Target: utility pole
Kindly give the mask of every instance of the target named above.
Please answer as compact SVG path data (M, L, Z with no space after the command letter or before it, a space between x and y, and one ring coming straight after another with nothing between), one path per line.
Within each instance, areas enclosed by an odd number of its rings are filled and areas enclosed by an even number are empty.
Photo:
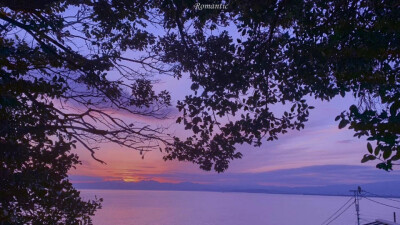
M362 191L360 186L359 185L357 190L351 190L349 191L354 193L354 198L356 210L357 220L357 224L360 225L360 215L359 210L360 212L359 201L361 193L361 191Z

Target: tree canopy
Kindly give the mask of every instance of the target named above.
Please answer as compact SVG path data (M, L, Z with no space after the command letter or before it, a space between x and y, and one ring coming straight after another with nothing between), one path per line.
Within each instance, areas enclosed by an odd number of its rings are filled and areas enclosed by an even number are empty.
M93 158L101 162L94 154L98 147L95 143L111 142L143 152L167 143L167 138L163 136L161 128L128 123L111 115L109 110L121 110L135 115L162 118L166 116L164 111L170 104L170 97L167 91L155 92L152 88L151 74L155 71L159 73L173 73L172 69L158 66L157 58L147 51L147 47L154 42L155 36L142 30L146 25L143 21L149 18L145 7L140 7L128 1L120 1L110 5L105 1L39 1L32 5L27 1L1 1L0 18L0 75L0 145L1 178L0 185L0 221L12 224L91 224L90 216L100 207L101 200L83 201L68 179L67 173L69 169L80 163L77 155L69 152L79 144L92 153ZM122 53L129 51L144 52L140 56L124 58ZM141 65L142 71L125 65L125 61ZM108 75L115 71L117 76Z
M399 41L400 5L395 1L283 1L262 2L254 1L226 1L228 10L193 10L190 5L194 2L175 2L171 7L175 9L175 14L169 18L174 29L159 41L165 53L164 61L172 63L178 62L182 72L189 73L193 82L192 89L197 94L188 96L177 104L183 115L177 122L183 122L186 129L190 129L196 134L183 141L176 139L174 148L167 158L193 161L205 169L210 169L213 165L218 172L227 169L230 159L240 158L241 154L236 152L235 144L247 143L259 146L264 138L269 142L277 138L278 134L285 133L290 129L303 129L312 107L308 105L305 97L310 96L327 102L338 95L352 95L359 100L359 105L354 105L337 117L340 121L339 128L349 127L354 130L356 137L366 136L370 141L375 141L377 147L373 153L370 143L368 149L369 153L364 156L362 162L374 159L381 159L377 167L387 170L392 169L392 162L400 159L400 114ZM272 105L290 105L285 113L279 114L274 111ZM218 122L221 117L225 123Z
M303 129L313 107L307 103L307 95L327 102L336 96L353 95L360 103L351 107L336 118L339 128L349 127L354 130L356 137L367 137L376 147L368 143L367 150L362 162L378 159L377 167L387 170L392 169L393 162L400 159L400 79L399 72L400 4L393 0L369 1L282 0L278 1L207 1L199 3L227 5L221 9L195 9L196 1L182 1L40 0L33 3L25 0L0 0L0 11L0 146L1 177L0 188L0 221L11 223L52 224L56 221L62 224L91 223L90 217L100 205L100 201L83 201L68 179L67 171L79 163L78 156L69 152L78 144L90 151L95 159L96 143L111 142L143 152L161 148L165 153L164 159L189 161L200 165L201 169L221 172L227 169L230 161L243 155L235 149L237 145L245 143L260 146L264 140L272 141L292 129ZM163 128L130 124L108 113L111 109L136 115L164 119L172 102L168 91L154 92L153 87L154 77L161 74L177 77L190 76L192 93L178 102L177 107L182 113L177 122L193 133L187 138L170 136ZM283 113L273 109L276 105L288 106Z

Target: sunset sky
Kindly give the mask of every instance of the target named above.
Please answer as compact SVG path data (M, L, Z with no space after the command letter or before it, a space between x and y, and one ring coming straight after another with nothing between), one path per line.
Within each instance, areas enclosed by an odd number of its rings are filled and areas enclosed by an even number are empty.
M284 135L280 135L278 140L271 142L264 142L261 147L254 147L247 145L237 146L238 150L243 153L243 158L230 163L229 169L222 175L212 171L208 172L202 171L198 166L188 162L168 161L161 160L164 153L158 151L148 152L142 160L138 152L113 144L102 144L96 153L96 157L106 162L106 165L100 163L91 158L90 153L81 146L74 150L80 157L82 165L69 172L71 180L75 182L116 181L136 182L146 180L152 180L162 182L186 182L220 184L224 185L250 183L262 185L291 186L323 185L343 183L366 183L398 179L398 171L388 173L375 168L376 162L360 163L362 157L366 152L366 140L353 137L354 132L347 129L338 130L338 123L333 119L351 105L359 103L348 93L345 98L339 96L328 102L315 101L311 95L308 100L308 104L316 107L310 113L309 121L305 125L305 129L300 131L291 131ZM169 119L163 120L139 117L125 113L109 112L129 123L150 124L156 126L170 127L168 132L184 138L186 132L181 125L174 124L179 113L176 108L171 107ZM172 77L155 76L159 81L155 87L156 91L167 90L171 93L173 106L176 101L191 93L190 88L191 82L187 76L178 80ZM149 31L155 35L163 35L164 30L149 26ZM232 37L239 37L236 33L234 28L229 26L222 29L228 30ZM137 58L137 53L127 53L127 57L132 56ZM134 67L138 65L126 65ZM278 111L283 108L277 107ZM71 13L75 13L72 8Z
M207 172L203 171L196 165L186 162L170 161L166 162L162 160L163 153L158 151L148 152L142 160L138 152L112 144L100 144L101 149L95 155L108 164L100 164L91 158L89 152L80 147L74 151L79 154L83 164L76 169L69 171L73 182L115 181L136 182L146 180L152 180L160 182L190 182L206 184L235 185L249 184L283 186L314 186L334 184L353 184L398 180L399 176L398 172L386 172L375 168L376 162L361 164L360 160L366 152L366 143L365 139L354 138L351 130L346 129L338 130L338 123L333 119L352 104L357 104L357 101L348 94L345 98L337 97L330 102L324 102L313 100L310 96L309 104L316 107L310 113L310 118L304 130L291 132L279 136L279 140L271 142L264 142L261 147L254 147L247 145L237 145L238 150L244 154L242 159L233 161L227 171L221 175L213 171ZM185 132L182 126L175 124L176 118L179 114L175 108L171 108L170 119L162 120L147 118L140 118L125 114L119 114L118 116L128 122L158 125L170 127L168 131L178 136L184 136ZM174 103L190 92L190 82L186 77L179 80L169 77L161 79L156 89L160 90L165 89L170 90Z

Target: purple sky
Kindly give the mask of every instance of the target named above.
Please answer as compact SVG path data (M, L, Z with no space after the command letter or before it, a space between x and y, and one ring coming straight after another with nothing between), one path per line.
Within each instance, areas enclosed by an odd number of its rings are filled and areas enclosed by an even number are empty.
M358 102L349 94L344 98L339 96L328 102L316 101L310 96L307 103L316 107L311 110L309 120L305 125L305 129L300 131L290 131L284 135L280 135L278 140L271 142L264 142L261 147L254 147L247 145L237 145L238 150L243 153L243 159L232 161L227 172L220 174L200 170L197 165L185 162L171 161L165 162L161 159L164 153L157 151L147 153L143 160L138 152L112 144L102 144L96 156L108 164L102 165L91 158L89 152L81 147L75 150L84 164L69 172L75 182L90 182L94 180L123 180L129 182L145 180L153 180L163 182L189 182L223 184L227 185L244 183L291 186L322 185L348 183L360 183L386 181L397 178L397 172L388 173L381 170L375 169L376 162L360 163L362 156L367 153L365 139L358 139L353 137L353 132L347 129L338 130L338 123L333 119L351 105ZM188 77L184 75L180 80L166 76L160 77L155 75L154 79L159 79L159 83L155 87L156 91L166 90L170 91L174 103L191 92L190 87L191 83ZM164 120L130 116L125 113L118 116L128 122L147 124L169 127L168 132L183 137L187 134L182 125L175 124L176 118L179 114L174 107L170 115L170 119ZM148 26L149 31L156 35L163 35L165 31L153 26ZM237 35L232 25L221 30L228 30L235 38ZM138 57L139 53L127 52L126 57ZM277 106L276 111L282 110L284 107ZM116 75L112 71L111 77ZM139 65L126 65L134 67Z
M153 180L163 182L190 182L228 185L249 184L284 186L314 186L335 184L366 183L392 180L396 180L399 174L395 171L389 173L375 168L376 162L361 164L360 160L366 152L366 139L358 139L353 137L353 132L347 129L338 130L338 123L333 119L351 105L358 102L349 95L344 98L338 96L328 103L309 99L309 104L316 107L311 111L309 120L306 124L305 129L300 131L291 131L284 135L280 135L278 140L271 142L264 142L261 147L254 147L247 145L237 145L238 150L242 152L244 157L231 163L227 172L220 174L213 172L204 172L192 163L173 161L166 162L162 160L163 153L156 151L147 153L143 160L137 152L111 144L103 144L97 153L97 157L107 162L107 166L94 161L84 149L79 148L75 151L80 155L83 165L70 172L73 182L90 182L94 180L123 180L127 182L146 180ZM190 81L186 78L179 80L167 77L162 79L156 88L160 90L165 89L170 90L174 101L181 99L189 92ZM169 127L169 131L178 136L184 136L185 132L182 126L174 124L178 114L175 109L168 120L144 119L125 115L119 115L125 120Z

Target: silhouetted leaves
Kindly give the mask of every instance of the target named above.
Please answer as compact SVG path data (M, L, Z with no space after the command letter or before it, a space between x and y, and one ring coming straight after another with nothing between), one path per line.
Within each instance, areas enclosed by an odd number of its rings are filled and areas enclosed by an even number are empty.
M370 154L371 153L372 155L373 151L372 146L369 142L367 145L367 148Z
M399 109L400 105L399 50L400 5L392 0L366 1L287 1L251 2L227 1L228 11L214 11L208 14L188 8L182 9L171 3L170 8L182 17L168 18L172 28L160 41L157 46L165 52L164 62L179 62L181 71L188 74L193 82L192 89L196 90L195 95L189 95L178 103L178 108L183 114L183 121L186 129L193 131L194 135L185 140L175 141L175 148L169 148L167 159L175 159L191 161L197 163L207 163L202 168L211 169L210 165L215 162L215 167L226 168L226 162L220 158L233 159L236 151L235 145L247 143L257 146L262 144L263 140L272 141L291 129L303 129L308 118L310 107L304 97L310 96L327 102L336 96L347 96L352 95L359 100L359 104L350 106L349 110L336 117L340 129L347 127L355 131L354 136L359 138L366 136L369 141L376 141L378 148L373 151L368 147L368 152L377 156L382 153L381 160L388 161L392 151L399 151L400 118ZM229 24L229 31L209 32L209 24L221 28ZM292 107L282 112L271 110L276 106L285 106L287 103ZM193 127L193 120L196 116L202 118L202 122ZM391 165L381 166L377 168L390 169ZM225 166L217 166L219 161ZM218 16L225 19L217 20ZM227 141L221 143L221 138ZM373 160L372 156L367 160Z
M18 0L0 2L0 170L0 224L91 224L91 218L96 210L100 208L101 199L83 200L68 179L67 171L80 163L77 155L70 152L72 148L77 148L89 150L94 159L101 162L94 154L98 147L96 143L112 142L142 152L152 150L168 144L168 138L162 134L162 128L129 124L113 115L110 111L123 111L132 115L148 116L165 119L171 98L167 91L155 92L149 78L153 73L175 75L173 66L161 66L159 57L148 57L149 47L155 43L155 37L150 33L145 31L148 10L152 4L145 1L93 1L89 0L77 1L51 1L43 0L35 1ZM143 52L141 56L126 58L122 56L126 51ZM143 70L136 70L138 64ZM127 66L128 62L137 66Z
M364 163L371 160L375 160L377 158L373 155L364 155L363 160L362 158L361 162Z
M11 165L1 170L7 180L30 180L31 173L18 173L25 167L37 174L39 183L23 182L15 193L8 184L0 197L2 206L11 207L11 199L17 203L15 208L0 216L9 222L21 215L27 199L49 199L49 202L39 202L46 215L56 214L46 204L56 207L56 200L69 211L59 215L74 222L86 220L99 205L95 202L83 202L67 180L66 171L78 162L76 157L67 152L78 143L93 153L97 148L88 144L89 140L108 141L143 152L165 146L165 160L176 159L195 163L205 170L226 171L231 160L243 157L236 147L239 143L260 146L263 142L277 140L279 135L304 128L312 108L305 99L313 98L328 101L337 96L353 96L360 101L335 118L340 129L346 127L355 131L354 137L364 137L377 143L372 155L372 145L367 146L368 153L362 161L383 160L376 167L386 170L392 170L392 161L399 160L400 106L399 49L400 5L395 0L367 1L265 1L223 1L229 7L225 10L194 10L194 1L94 1L38 1L34 7L27 7L29 1L1 1L0 18L1 22L0 81L0 144L13 146L1 148L1 160ZM127 123L110 115L107 110L120 110L136 115L164 118L171 99L167 91L155 92L149 76L162 73L177 77L190 76L192 93L177 102L177 107L181 114L177 120L187 131L187 138L162 136L162 129ZM47 197L50 189L56 189L59 184L66 186L63 198ZM82 111L74 114L63 109L65 103L84 107ZM151 25L165 30L156 36L146 28ZM68 196L72 197L73 204L79 206L76 211L69 207ZM32 168L45 168L43 174L58 175L46 177ZM77 13L69 17L63 16L68 10ZM38 217L31 219L42 225L44 220ZM117 73L117 77L110 76L110 72ZM51 162L49 167L42 162Z

